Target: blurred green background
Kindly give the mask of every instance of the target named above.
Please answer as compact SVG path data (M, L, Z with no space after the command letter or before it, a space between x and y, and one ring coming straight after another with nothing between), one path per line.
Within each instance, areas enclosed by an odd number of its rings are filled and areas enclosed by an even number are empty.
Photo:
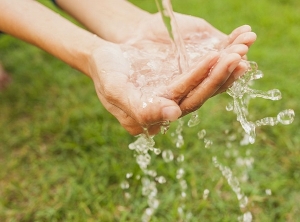
M147 205L146 200L141 194L141 181L134 178L138 175L142 175L128 146L134 140L103 107L98 100L91 80L50 55L34 47L9 36L1 35L0 40L0 60L7 71L11 74L12 82L6 90L0 93L0 221L140 221L142 213ZM299 121L300 55L300 2L296 0L262 0L258 1L214 0L172 0L175 11L201 17L225 33L229 33L239 25L250 24L259 37L248 53L248 59L257 62L260 70L264 71L264 78L255 82L253 88L265 90L276 88L282 92L283 99L279 101L269 101L261 99L251 100L249 107L250 113L249 118L255 120L268 116L274 116L283 109L294 109L296 116L293 124L286 126L262 127L258 129L256 142L252 145L240 146L241 128L232 112L227 112L224 107L232 99L224 93L210 100L199 112L201 124L192 128L185 127L183 132L185 143L181 149L175 148L171 133L155 137L157 147L163 150L171 149L175 155L184 154L186 159L182 165L176 162L167 163L163 162L161 156L153 157L151 168L167 178L167 183L158 186L161 205L151 221L182 221L176 209L185 203L187 213L192 213L191 221L234 221L246 211L251 211L254 221L300 221L300 144ZM240 209L236 196L221 173L211 162L214 155L223 166L228 166L239 180L241 189L250 200L246 209ZM180 198L179 182L176 178L176 170L181 167L186 170L185 179L188 184L186 200ZM154 1L147 0L131 0L134 4L150 12L157 12ZM126 173L133 173L134 177L129 179L130 187L126 192L130 193L131 198L126 198L125 191L120 188L120 184L125 178ZM204 128L207 133L205 138L213 141L213 145L208 148L204 148L204 140L197 137L197 133ZM207 188L210 192L207 199L203 199L203 192ZM39 1L56 10L48 0Z

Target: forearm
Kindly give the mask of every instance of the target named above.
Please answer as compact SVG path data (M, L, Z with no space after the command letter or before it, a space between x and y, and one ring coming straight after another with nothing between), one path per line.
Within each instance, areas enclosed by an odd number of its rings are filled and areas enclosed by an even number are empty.
M62 60L71 66L88 75L88 69L87 64L88 60L88 56L96 45L106 44L105 41L82 29L73 24L39 3L31 0L0 0L0 6L1 10L0 17L0 30L37 46Z
M70 14L79 21L85 26L92 32L96 34L102 38L116 43L122 42L134 31L138 24L145 16L150 14L133 5L125 0L56 0L57 4L64 10Z

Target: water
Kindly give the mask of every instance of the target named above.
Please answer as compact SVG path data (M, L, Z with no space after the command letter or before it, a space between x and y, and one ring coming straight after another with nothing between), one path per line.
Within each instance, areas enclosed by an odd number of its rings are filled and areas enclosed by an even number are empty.
M129 80L148 98L140 105L144 108L153 101L153 97L160 93L158 89L164 88L167 85L178 75L182 75L201 60L201 58L211 51L217 51L217 47L219 40L212 36L205 34L205 37L200 33L190 33L190 39L194 41L184 42L178 31L178 27L175 20L170 0L155 0L171 39L171 44L158 44L145 45L141 48L136 48L129 45L122 45L124 57L128 59L131 69ZM160 155L165 163L169 164L177 162L177 171L175 177L180 188L178 197L182 201L178 208L178 214L182 221L189 221L192 215L186 208L185 202L187 196L188 184L185 178L185 172L184 165L185 157L183 153L176 157L171 149L164 149L156 148L154 138L147 135L147 129L145 129L145 133L137 137L137 140L129 145L129 149L133 151L136 161L143 173L141 177L142 189L142 194L147 200L148 205L142 216L142 222L150 221L161 203L158 197L158 185L167 183L167 179L163 175L159 175L151 166L152 154L156 156ZM253 121L249 120L248 116L248 104L251 99L259 98L271 100L275 101L281 99L281 92L277 89L273 89L266 92L251 88L252 82L262 78L263 74L258 68L257 63L250 61L244 61L248 68L244 75L235 82L231 88L227 90L227 94L233 99L225 108L228 112L234 112L244 131L244 137L240 142L241 145L251 144L255 142L257 127L268 125L273 126L280 123L286 125L293 123L295 112L289 109L279 112L276 117L265 117L261 119ZM234 176L231 169L223 165L218 161L217 157L212 157L213 164L221 173L226 180L239 201L239 206L243 214L237 220L247 222L252 222L252 213L246 210L248 203L248 198L242 191L238 177ZM185 124L184 119L179 119L174 133L171 133L176 148L181 149L184 144L183 132ZM200 129L196 138L203 141L203 147L210 149L213 145L213 140L206 138L206 129ZM197 111L190 114L190 118L187 124L188 127L197 127L201 122ZM129 179L133 177L132 173L126 173L126 179L121 183L121 187L125 192L125 196L130 198L130 194L127 191L130 188ZM245 158L237 158L236 165L251 168L254 160L250 157ZM161 124L161 133L164 134L169 130L170 122L166 121ZM231 142L236 140L236 134L229 135L228 133L226 147L232 147ZM209 196L210 191L206 188L203 192L203 199L206 200ZM247 181L247 171L240 180ZM266 190L266 195L271 195L271 190Z
M188 59L184 41L179 33L178 27L173 11L172 7L171 0L155 0L157 7L161 14L162 18L163 21L168 31L169 35L172 40L174 44L173 45L175 49L174 55L175 53L178 64L178 69L181 74L189 68L189 61Z
M226 107L226 111L233 111L237 116L237 121L239 121L242 127L247 135L246 139L252 144L255 142L256 134L256 127L266 125L273 126L279 123L286 125L290 124L293 122L295 114L293 110L289 109L281 111L276 117L266 117L259 120L253 121L248 120L248 110L247 106L249 102L249 98L261 98L275 101L282 99L281 92L277 89L273 89L266 92L260 90L252 89L250 86L252 82L263 77L263 73L259 70L257 64L254 62L250 62L244 61L248 64L248 69L246 73L239 79L235 82L232 87L227 90L227 93L232 97L233 101L229 103Z

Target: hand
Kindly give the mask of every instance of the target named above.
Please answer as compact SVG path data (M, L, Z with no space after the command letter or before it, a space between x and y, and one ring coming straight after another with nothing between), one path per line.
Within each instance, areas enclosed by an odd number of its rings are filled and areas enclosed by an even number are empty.
M193 75L189 76L199 80L194 82L190 79L191 86L182 87L186 90L181 89L180 84L181 78L179 78L166 88L169 88L177 89L177 93L168 95L167 97L175 101L180 106L183 116L201 107L204 102L211 97L225 91L227 89L233 84L233 82L245 72L247 68L246 64L242 59L246 59L246 54L249 48L254 42L256 39L256 34L251 31L251 27L247 25L242 26L237 28L228 36L218 30L204 20L196 17L175 13L178 27L184 41L190 41L191 36L196 33L201 33L204 39L208 37L214 37L220 40L217 48L222 55L220 59L215 65L210 74L206 73L201 75ZM170 43L170 37L162 21L161 15L159 13L147 16L139 22L135 32L131 34L131 38L128 38L129 35L124 35L123 42L134 45L142 48L143 45L150 42L154 43ZM199 68L203 65L202 62L199 66L190 68L198 70L194 72L203 72ZM183 78L187 78L186 76L182 77Z
M222 72L207 76L210 70L220 57L220 53L212 52L205 56L195 69L185 75L178 75L167 88L162 87L158 88L155 96L150 99L147 95L142 93L129 79L130 68L128 62L123 56L123 52L118 45L110 43L105 46L94 50L90 59L89 66L89 73L94 83L98 97L107 110L114 115L125 129L131 134L136 135L143 132L143 128L147 128L150 134L154 134L158 133L161 123L165 121L175 121L183 114L181 110L191 110L196 106L188 107L189 104L192 104L199 94L198 89L200 85L202 90L208 89L207 95L211 92L210 87L220 80L218 79L223 77L224 72L228 76L237 65L241 58L238 54L231 54L225 59L219 62L219 68L214 69L217 73L220 68ZM192 90L194 90L193 96L189 96ZM142 105L146 103L146 107ZM116 60L119 63L116 65Z
M139 89L135 87L133 83L129 81L129 65L127 60L123 56L123 52L119 46L109 42L106 47L101 47L94 50L90 60L90 75L94 83L97 94L100 100L107 110L115 116L123 127L130 133L134 135L140 134L144 131L143 128L147 128L152 135L158 132L158 125L154 129L149 126L166 120L174 121L181 115L181 111L178 105L173 101L158 95L157 97L153 98L153 102L145 108L142 107L143 102L148 101Z

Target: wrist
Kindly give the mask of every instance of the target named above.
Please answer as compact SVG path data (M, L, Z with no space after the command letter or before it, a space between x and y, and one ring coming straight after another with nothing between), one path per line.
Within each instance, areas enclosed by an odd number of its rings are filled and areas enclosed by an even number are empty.
M94 34L88 33L90 35L85 38L84 43L79 46L75 46L73 55L75 55L74 60L72 63L74 68L80 71L89 77L93 79L93 75L91 74L95 73L91 71L91 67L95 56L95 52L99 50L103 50L110 47L111 43L104 40Z

